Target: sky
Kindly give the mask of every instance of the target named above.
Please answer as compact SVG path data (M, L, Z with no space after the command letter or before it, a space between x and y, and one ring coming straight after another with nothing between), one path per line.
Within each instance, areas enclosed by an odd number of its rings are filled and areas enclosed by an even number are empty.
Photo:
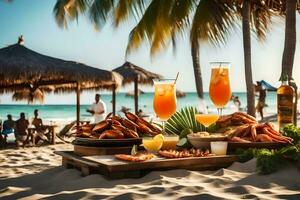
M171 78L175 77L177 72L180 72L177 88L184 91L196 91L195 86L192 61L189 44L188 35L184 36L178 40L176 53L173 52L171 46L153 58L150 57L148 44L146 43L139 49L131 54L126 59L125 52L130 31L134 26L136 22L131 20L116 28L109 21L99 32L95 31L87 16L83 16L79 18L78 22L70 22L68 29L62 29L56 24L53 13L53 8L56 0L15 0L11 3L6 3L2 0L0 0L0 48L16 43L19 35L23 34L25 41L25 46L33 50L43 54L67 60L72 60L103 69L107 70L111 70L121 65L127 60L148 70L161 74L167 78ZM284 41L284 21L277 20L272 24L266 40L262 43L257 42L254 36L252 39L252 61L253 81L264 79L277 87L280 83L278 81L281 69L281 64ZM209 63L213 61L226 61L231 62L230 75L232 90L237 92L246 91L245 86L242 37L240 29L231 33L226 44L220 47L214 47L208 44L201 45L200 60L203 77L204 90L208 91L210 76L210 72ZM298 84L300 83L300 60L299 41L298 39L294 65L294 77ZM59 95L60 103L75 103L75 94L68 94L66 95ZM45 104L53 104L57 103L57 95L46 95ZM6 104L13 103L10 95L0 95L0 102ZM82 96L82 103L88 103L94 94L85 92ZM300 24L300 18L297 14L297 31ZM152 87L141 87L147 91L152 91ZM122 90L132 90L130 86ZM299 33L297 35L299 39Z

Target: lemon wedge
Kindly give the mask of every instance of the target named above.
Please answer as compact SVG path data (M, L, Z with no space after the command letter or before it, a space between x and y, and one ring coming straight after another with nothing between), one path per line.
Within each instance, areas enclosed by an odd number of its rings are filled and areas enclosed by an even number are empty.
M151 151L156 151L160 150L163 144L164 140L164 136L162 134L158 134L160 135L157 135L153 138L144 138L143 141L143 145L146 150Z
M164 139L164 136L161 134L159 134L157 135L152 139L158 142L163 143Z

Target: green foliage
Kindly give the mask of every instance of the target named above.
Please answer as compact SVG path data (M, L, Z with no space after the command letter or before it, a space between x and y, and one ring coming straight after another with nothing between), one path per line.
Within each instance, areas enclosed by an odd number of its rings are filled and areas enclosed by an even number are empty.
M195 114L199 113L198 112L196 108L192 107L185 107L178 111L167 121L165 125L165 129L167 133L172 134L180 135L181 132L185 129L190 129L194 132L205 131L205 127L196 121Z
M294 140L294 144L298 144L300 141L300 128L298 128L293 125L289 125L285 126L282 130L283 132L283 136L284 135L288 137L290 137Z
M268 174L272 173L276 171L287 163L290 163L295 164L300 170L300 144L296 144L298 145L287 146L289 147L284 147L278 150L258 149L245 149L247 150L239 149L235 152L238 156L240 162L245 162L253 158L257 158L257 162L256 165L258 173L263 174Z
M236 152L235 152L239 159L239 162L246 162L252 159L253 157L254 159L256 149L245 149L247 150L241 149L237 149Z
M256 165L257 169L260 174L270 174L277 171L281 163L280 156L279 154L275 154L277 153L273 150L261 149L263 150L258 150L256 155L257 159L257 161Z

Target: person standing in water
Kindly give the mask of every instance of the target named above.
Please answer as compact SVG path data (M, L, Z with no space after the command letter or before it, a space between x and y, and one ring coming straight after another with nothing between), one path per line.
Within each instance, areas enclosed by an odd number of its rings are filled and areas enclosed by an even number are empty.
M101 96L100 94L96 94L95 97L95 102L91 105L90 109L87 109L86 111L92 114L94 118L94 123L97 123L104 120L105 119L106 111L106 107L105 103L101 100Z
M259 114L260 114L261 118L262 121L264 118L263 112L263 108L267 105L265 104L266 96L266 89L263 88L261 84L262 83L257 81L257 85L255 89L257 93L258 92L259 93L258 98L258 102L256 106L256 109Z

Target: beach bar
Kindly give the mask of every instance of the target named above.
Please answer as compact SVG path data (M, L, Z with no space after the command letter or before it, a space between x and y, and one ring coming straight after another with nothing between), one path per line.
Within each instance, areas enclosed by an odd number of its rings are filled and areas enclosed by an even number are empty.
M40 54L23 46L23 41L19 39L19 43L0 49L0 93L13 92L27 90L34 92L38 89L42 91L52 91L56 93L63 92L71 92L76 91L76 105L77 103L76 115L77 125L79 124L80 118L80 92L84 90L97 90L102 89L109 90L114 92L121 84L122 80L121 76L114 72L104 70L88 66L84 64L72 61L68 61ZM115 100L113 100L112 106L115 106Z

